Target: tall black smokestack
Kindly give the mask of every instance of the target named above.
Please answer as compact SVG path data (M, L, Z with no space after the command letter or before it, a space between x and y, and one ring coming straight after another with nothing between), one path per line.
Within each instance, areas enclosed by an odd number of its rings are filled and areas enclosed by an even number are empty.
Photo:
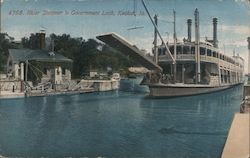
M45 32L40 32L39 35L39 39L40 49L45 49Z
M190 19L187 20L188 32L188 39L187 39L190 43L191 41L191 30L192 20Z
M218 48L218 44L217 33L217 20L218 22L217 18L213 18L213 43L214 47Z

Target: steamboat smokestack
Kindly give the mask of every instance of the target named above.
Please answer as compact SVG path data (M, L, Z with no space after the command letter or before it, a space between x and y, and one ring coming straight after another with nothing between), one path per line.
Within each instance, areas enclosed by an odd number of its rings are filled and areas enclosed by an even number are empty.
M213 43L214 47L218 48L218 44L217 33L217 23L218 19L217 18L213 18Z
M188 18L187 23L188 29L187 27L188 31L188 37L187 41L190 42L191 42L191 29L192 21L193 20L189 19Z

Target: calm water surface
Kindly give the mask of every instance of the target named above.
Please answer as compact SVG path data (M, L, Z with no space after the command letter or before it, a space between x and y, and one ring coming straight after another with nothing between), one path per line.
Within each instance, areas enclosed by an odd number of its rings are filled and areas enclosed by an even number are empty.
M9 156L28 157L26 156L37 157L45 156L50 157L84 156L95 157L99 156L112 157L162 157L177 158L182 157L213 158L220 157L233 117L234 113L239 111L239 107L242 96L242 87L235 87L235 88L220 92L198 96L166 99L149 99L145 93L120 92L122 91L63 96L39 97L20 99L12 99L0 100L0 155Z

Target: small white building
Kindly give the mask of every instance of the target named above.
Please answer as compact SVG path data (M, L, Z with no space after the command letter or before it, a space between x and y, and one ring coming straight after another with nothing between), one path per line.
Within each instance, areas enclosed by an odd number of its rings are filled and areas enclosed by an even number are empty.
M40 81L42 83L50 82L54 84L62 84L66 82L71 80L71 71L70 69L73 61L71 59L67 58L62 55L55 52L50 51L46 50L41 50L21 49L9 49L9 55L7 63L7 74L9 78L10 79L20 81L29 81L28 73L33 70L42 74ZM37 65L33 65L34 62L38 62L40 64L38 68ZM28 67L25 65L28 64Z

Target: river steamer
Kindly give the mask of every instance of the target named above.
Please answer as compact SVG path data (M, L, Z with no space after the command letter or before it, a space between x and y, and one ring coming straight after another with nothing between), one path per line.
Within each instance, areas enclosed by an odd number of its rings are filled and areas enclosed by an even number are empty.
M175 22L174 25L174 43L170 44L164 42L157 28L157 17L156 15L153 21L149 13L150 18L155 28L155 35L153 52L154 56L152 60L135 46L120 36L114 33L106 34L98 36L97 38L127 55L131 56L145 67L152 71L146 74L141 84L149 86L150 96L157 97L171 97L204 94L226 89L243 83L244 59L234 52L232 58L220 52L219 53L217 35L217 18L213 18L213 39L209 40L207 39L203 42L200 41L199 24L199 13L197 8L195 11L195 40L191 41L191 31L192 19L187 19L188 29L188 35L187 39L183 39L183 42L177 42L175 30ZM157 36L158 34L162 41L162 45L157 45ZM175 20L175 13L174 18Z
M200 42L199 31L199 13L197 8L195 11L195 41L192 42L191 37L191 30L192 20L190 19L187 20L188 28L188 38L183 40L183 42L169 44L168 47L171 54L174 58L175 62L173 65L173 61L167 51L166 47L162 46L155 46L154 50L155 58L158 58L154 61L162 68L162 72L157 76L153 77L148 75L143 84L147 84L149 87L151 96L160 97L170 97L179 96L194 95L212 92L229 88L236 85L243 83L244 59L234 53L232 57L226 55L219 52L218 46L217 33L217 18L213 18L213 40L205 40L205 42Z
M207 43L200 43L200 53L199 51L200 67L199 74L196 73L197 68L197 56L195 53L195 43L186 41L182 43L177 43L176 49L177 49L176 61L176 65L173 65L171 59L164 52L164 48L160 47L158 48L159 56L159 64L162 68L163 72L159 75L152 75L148 74L143 83L149 86L151 96L161 97L162 96L179 96L192 95L212 92L225 89L243 83L244 60L240 57L238 55L236 56L229 57L224 54L219 53L218 49ZM170 51L173 52L174 46L170 44ZM176 73L174 77L174 74L174 66L176 66Z

